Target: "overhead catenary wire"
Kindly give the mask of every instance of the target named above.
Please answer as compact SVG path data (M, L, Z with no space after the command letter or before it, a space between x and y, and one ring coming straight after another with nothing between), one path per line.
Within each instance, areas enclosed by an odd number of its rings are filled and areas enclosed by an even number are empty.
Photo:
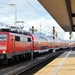
M44 15L38 10L36 10L38 9L34 7L31 3L26 0L23 0L26 2L33 8L40 14L47 19L48 18ZM24 15L23 12L22 12L18 10L20 13ZM8 0L12 3L14 3L10 0ZM24 10L19 7L20 9L24 11ZM25 22L28 26L29 24ZM4 1L7 3L7 1L5 0ZM51 27L49 25L46 26ZM53 22L52 24L54 25ZM30 15L29 14L29 16L30 16ZM51 22L50 21L50 23L51 23Z
M38 10L29 2L26 0L25 1L33 8L40 14L47 19L49 19L44 15ZM51 21L50 23L52 23L54 25ZM48 25L47 25L48 27L50 26Z
M46 18L41 12L34 7L31 3L26 0L25 0L27 3L39 13Z
M30 17L31 15L28 14L28 15L26 15L25 15L23 11L24 11L26 11L24 9L19 6L17 6L20 10L18 10L18 11L22 14L20 15L27 16L29 15ZM15 4L10 0L8 0L13 4ZM21 10L22 10L22 12L20 11Z
M31 3L26 0L23 0L26 2L33 8L44 17L47 19L48 18L44 15L38 10L36 10L38 9L34 7ZM6 2L8 5L9 3L5 0L3 1ZM10 0L8 0L12 3L14 3ZM19 7L20 9L24 11L23 9ZM27 16L23 14L23 11L22 14L25 16ZM22 12L18 10L20 13ZM17 7L18 7L18 6L17 5ZM30 15L29 14L29 16L30 16ZM52 22L52 24L53 24L53 23Z
M34 9L41 15L47 19L49 19L37 9L35 6L32 5L31 3L26 0L23 1L27 2ZM24 12L21 11L24 11L24 9L19 6L16 6L19 7L20 10L17 10L18 12L21 13L21 15L23 15L23 16L27 16L24 14ZM3 1L6 2L6 4L10 4L6 0ZM12 0L9 0L9 2L13 3ZM25 22L27 25L30 25L25 21ZM52 25L55 25L53 23L50 22ZM50 26L49 25L47 25L50 28ZM33 17L32 15L31 17ZM28 16L28 15L27 15ZM30 16L30 15L29 15Z
M4 0L4 4L10 5L9 4L6 0ZM10 18L8 15L1 13L0 14L2 15ZM23 16L27 16L25 15L19 11ZM26 21L25 23L29 26L29 25ZM11 0L10 0L11 2L12 4L13 2Z
M29 2L27 0L23 0L26 2L33 8L44 17L47 19L47 17L45 16L38 10ZM18 10L20 13L24 15L25 16L27 16L22 13L24 12L21 13L22 12ZM20 9L24 11L24 10L19 7ZM9 1L12 3L13 3L11 0ZM48 24L47 26L49 27ZM5 1L7 0L3 0ZM6 1L6 3L7 3L7 2ZM17 5L17 7L18 7L18 6ZM30 15L29 14L29 16L30 16Z

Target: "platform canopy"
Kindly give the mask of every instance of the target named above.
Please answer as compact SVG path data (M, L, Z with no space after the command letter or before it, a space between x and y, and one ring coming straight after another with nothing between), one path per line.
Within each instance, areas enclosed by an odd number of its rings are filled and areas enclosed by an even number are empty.
M66 31L75 31L75 0L38 0L41 4L49 13L56 21L62 28L63 29Z

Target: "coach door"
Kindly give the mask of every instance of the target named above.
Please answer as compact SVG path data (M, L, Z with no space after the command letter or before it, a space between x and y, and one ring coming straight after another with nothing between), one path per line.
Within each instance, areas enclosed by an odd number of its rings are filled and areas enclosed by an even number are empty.
M12 34L11 36L11 49L14 54L15 51L15 38Z

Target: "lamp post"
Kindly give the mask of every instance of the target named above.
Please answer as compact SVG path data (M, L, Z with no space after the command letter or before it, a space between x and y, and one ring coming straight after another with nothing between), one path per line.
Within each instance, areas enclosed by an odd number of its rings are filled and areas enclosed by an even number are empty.
M14 15L15 13L14 22L15 27L16 25L17 15L16 10L17 12L16 5L17 4L9 4L10 6L14 6Z

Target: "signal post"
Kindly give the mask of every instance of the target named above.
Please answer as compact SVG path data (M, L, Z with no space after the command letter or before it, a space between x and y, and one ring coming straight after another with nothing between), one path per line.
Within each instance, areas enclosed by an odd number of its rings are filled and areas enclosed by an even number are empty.
M55 32L55 27L53 27L52 31L52 35L53 39L55 39L55 35L56 37ZM56 53L55 49L53 49L53 53L54 51ZM55 41L54 42L55 44Z
M31 61L33 61L33 50L31 50ZM34 33L34 27L33 25L31 29L32 33L33 35ZM33 40L32 41L33 43Z

